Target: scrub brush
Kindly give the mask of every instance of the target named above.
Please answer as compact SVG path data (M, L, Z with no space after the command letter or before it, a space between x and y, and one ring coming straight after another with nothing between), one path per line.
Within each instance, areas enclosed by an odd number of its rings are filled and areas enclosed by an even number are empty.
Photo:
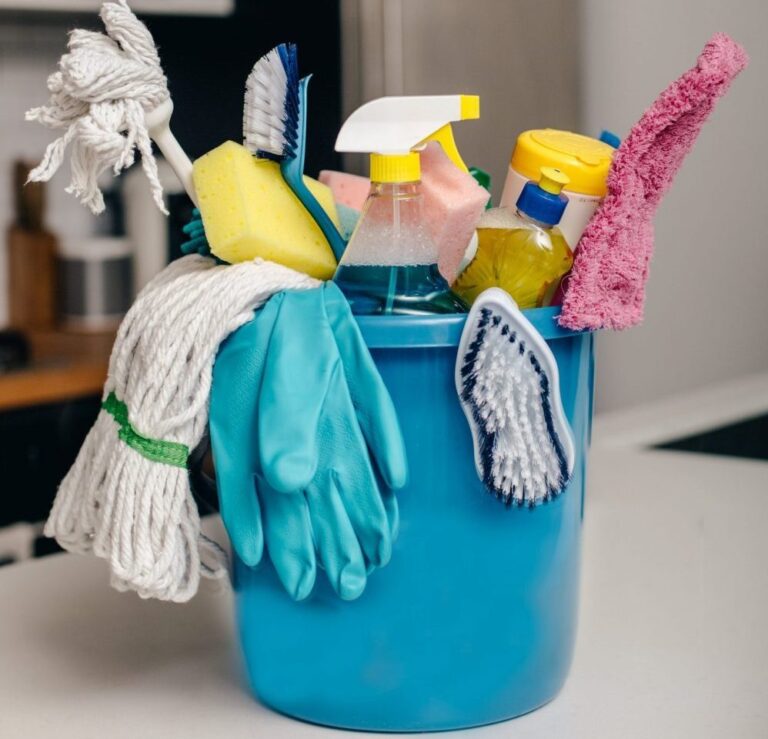
M243 125L244 145L253 155L278 161L285 181L313 218L329 243L338 261L346 248L346 242L323 208L305 185L303 178L306 132L307 87L310 77L299 79L296 46L292 44L280 44L256 62L246 82Z
M573 438L564 413L560 395L557 363L545 340L524 316L510 296L498 287L485 290L476 300L468 316L459 346L455 377L457 392L472 433L477 473L489 491L508 505L533 506L552 499L564 491L572 475L575 458Z

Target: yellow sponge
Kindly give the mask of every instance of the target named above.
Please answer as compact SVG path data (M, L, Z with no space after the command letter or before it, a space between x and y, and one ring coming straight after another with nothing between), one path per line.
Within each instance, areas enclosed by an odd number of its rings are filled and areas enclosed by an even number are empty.
M228 141L195 161L193 171L194 183L207 239L213 254L230 263L246 261L259 257L279 263L319 279L326 280L332 277L337 265L334 255L321 230L283 179L278 164L272 160L255 158L244 146ZM338 217L331 189L306 176L305 183L334 223L338 226Z

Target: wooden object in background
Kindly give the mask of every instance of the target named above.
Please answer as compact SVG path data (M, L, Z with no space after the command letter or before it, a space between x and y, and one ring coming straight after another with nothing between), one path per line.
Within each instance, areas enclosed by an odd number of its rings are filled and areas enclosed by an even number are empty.
M44 228L45 191L43 183L31 183L24 185L31 166L18 160L14 165L15 219L8 232L9 317L11 325L16 328L41 330L52 329L56 322L56 300L57 288L56 265L56 238Z
M89 333L28 331L32 354L30 365L23 369L0 373L0 413L9 410L61 402L94 395L101 395L107 372L110 353L115 336L115 332Z

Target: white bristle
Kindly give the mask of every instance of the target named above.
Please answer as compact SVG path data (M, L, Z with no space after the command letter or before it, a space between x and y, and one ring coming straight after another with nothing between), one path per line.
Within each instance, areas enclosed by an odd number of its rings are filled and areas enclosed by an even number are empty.
M244 144L254 155L259 151L269 152L277 156L282 156L286 145L284 130L284 114L287 89L287 78L285 69L277 49L273 49L257 61L247 79L244 106L243 128Z
M478 473L488 489L508 504L534 505L552 498L562 492L569 480L574 464L573 440L562 410L556 361L543 339L506 295L494 290L485 301L481 295L470 313L462 340L458 359L456 380L461 402L473 432Z

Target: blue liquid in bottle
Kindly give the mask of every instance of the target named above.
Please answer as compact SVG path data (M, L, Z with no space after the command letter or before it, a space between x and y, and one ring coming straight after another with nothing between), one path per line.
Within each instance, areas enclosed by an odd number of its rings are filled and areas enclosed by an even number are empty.
M422 215L422 197L419 181L402 183L373 183L359 222L343 256L334 279L349 300L353 313L360 315L383 314L416 315L420 314L467 312L466 302L452 292L437 268L437 249L424 223Z
M453 293L435 265L428 265L390 266L360 265L340 266L334 279L346 296L354 313L359 315L382 314L464 313L467 309L463 300Z

